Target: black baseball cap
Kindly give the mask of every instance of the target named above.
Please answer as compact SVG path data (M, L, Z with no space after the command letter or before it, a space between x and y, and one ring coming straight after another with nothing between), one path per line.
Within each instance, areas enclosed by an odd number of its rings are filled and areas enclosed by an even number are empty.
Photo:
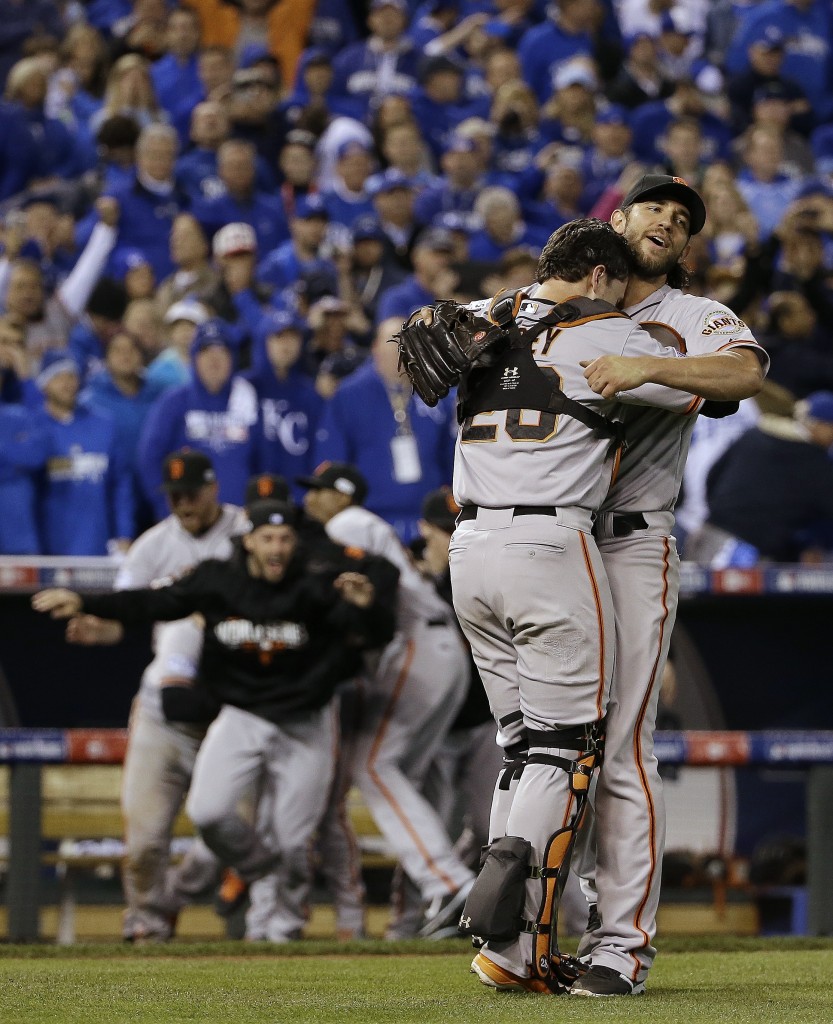
M313 476L296 478L296 482L300 485L308 488L321 489L333 489L351 498L351 503L355 505L362 505L367 497L368 486L364 476L353 466L345 463L332 462L324 463L317 468Z
M274 526L287 525L295 528L297 523L297 509L291 502L268 499L254 502L248 509L250 532L264 526Z
M163 477L162 488L169 492L175 492L194 491L208 484L216 482L216 474L211 461L208 456L201 452L186 450L180 450L172 453L167 456L163 465Z
M284 477L276 474L263 473L251 477L247 483L244 500L247 507L259 501L268 500L288 501L290 497L290 486Z
M623 199L619 207L623 210L638 202L644 202L651 198L663 197L673 199L681 203L688 209L690 217L690 235L695 235L701 231L706 221L706 208L700 195L681 177L661 174L646 174L640 178Z
M422 505L422 518L428 523L450 534L454 532L456 525L456 518L460 511L460 507L454 499L451 489L446 486L430 492L425 496Z

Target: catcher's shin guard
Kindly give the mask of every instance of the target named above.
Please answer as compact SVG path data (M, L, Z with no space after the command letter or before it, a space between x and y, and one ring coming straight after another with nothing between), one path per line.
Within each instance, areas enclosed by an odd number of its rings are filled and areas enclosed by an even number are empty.
M469 893L458 927L462 933L475 936L485 940L511 941L519 935L522 927L526 884L530 871L529 867L531 844L527 839L511 836L504 836L492 842L486 849L480 871Z
M536 921L525 923L525 930L532 932L533 942L532 971L534 976L545 982L553 992L564 992L586 968L575 959L559 952L557 932L558 906L569 870L570 859L576 835L584 816L591 779L596 768L601 764L603 743L603 723L596 723L587 734L587 746L574 761L541 752L530 752L528 764L548 764L563 769L569 775L572 812L568 824L551 835L545 847L541 865L531 868L530 875L541 879L541 901Z

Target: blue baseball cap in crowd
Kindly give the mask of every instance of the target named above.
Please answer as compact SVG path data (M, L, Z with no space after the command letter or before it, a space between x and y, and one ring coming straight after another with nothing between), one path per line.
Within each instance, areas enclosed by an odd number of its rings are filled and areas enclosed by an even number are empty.
M222 346L230 350L235 348L235 340L231 332L230 325L221 319L214 317L198 325L191 343L190 350L192 355L202 351L207 348L215 345Z
M319 194L313 193L297 198L295 206L294 217L301 219L310 219L317 218L329 220L329 215L324 201Z
M617 104L610 104L596 114L595 120L597 124L618 124L629 125L629 120L628 112L624 106Z
M371 176L367 181L365 187L368 194L372 199L378 195L400 189L412 190L414 187L412 179L399 169L392 167L381 173Z
M351 226L351 234L354 245L358 241L371 240L383 242L386 236L378 219L374 216L370 214L365 214L355 219Z
M268 46L261 42L252 42L245 45L240 52L238 63L238 67L242 69L249 69L262 62L267 62L273 64L277 69L279 66L279 62Z
M796 404L796 418L803 420L813 420L826 423L833 424L833 391L818 391L811 394Z
M386 6L394 7L407 14L409 11L407 0L371 0L370 6L370 10L376 10Z
M786 43L786 36L782 29L777 25L771 23L769 24L761 24L753 31L748 40L747 45L749 47L756 45L761 46L769 50L784 50Z
M271 310L264 314L258 325L258 333L265 337L292 330L303 334L307 329L307 323L300 315L293 310L286 308Z
M470 214L466 214L459 211L445 211L445 212L435 215L431 222L431 227L438 228L448 232L459 232L468 234L470 229Z
M110 267L115 278L119 280L124 280L129 272L143 266L152 266L148 257L143 251L137 248L122 248L115 251L112 255L110 261Z
M63 373L73 373L80 379L80 370L77 362L67 349L51 349L46 351L42 359L41 366L35 382L40 391L55 377Z
M494 18L487 21L482 25L481 30L487 37L506 41L510 39L516 30L514 26L497 18Z

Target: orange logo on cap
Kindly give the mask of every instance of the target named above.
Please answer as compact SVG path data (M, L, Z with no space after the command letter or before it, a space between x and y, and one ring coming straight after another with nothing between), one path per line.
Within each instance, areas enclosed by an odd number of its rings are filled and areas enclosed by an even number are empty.
M446 496L446 502L447 508L449 512L456 516L460 511L460 507L454 499L452 493L449 492Z
M273 493L272 481L267 477L260 477L257 482L257 492L260 497L267 497Z
M681 177L675 176L672 179L674 183L683 185L688 187L687 181Z
M182 459L173 459L169 465L169 475L171 480L179 480L183 478L185 473L185 465Z

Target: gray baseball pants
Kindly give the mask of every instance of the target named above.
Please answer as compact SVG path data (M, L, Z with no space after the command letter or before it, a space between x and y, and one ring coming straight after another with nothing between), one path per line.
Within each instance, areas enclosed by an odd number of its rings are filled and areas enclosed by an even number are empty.
M451 539L450 558L455 609L469 641L495 717L507 743L519 739L518 722L528 729L545 732L598 721L606 711L614 654L613 605L601 557L589 531L590 513L567 509L555 516L535 515L513 516L512 510L480 510L476 518L460 525ZM506 823L506 834L527 838L532 846L532 864L542 864L547 843L554 833L567 825L575 806L567 772L546 763L528 765L517 786ZM487 943L488 957L517 975L527 976L532 953L532 936L523 934L511 942ZM531 879L526 885L525 918L535 920L541 904L541 881ZM574 761L575 749L531 744L530 751Z
M334 716L329 706L279 726L246 711L226 704L210 727L196 760L187 810L206 843L224 864L234 867L245 881L252 882L268 873L282 859L292 860L295 850L306 850L323 814L333 770L335 745ZM240 802L253 790L272 793L272 818L270 832L260 835L257 826L240 814Z
M616 663L611 687L603 766L597 778L584 834L580 838L574 863L588 901L597 902L602 928L585 936L578 952L592 955L592 963L614 968L638 984L644 980L656 954L654 946L665 834L665 806L654 746L654 734L661 681L677 611L679 584L679 563L674 538L657 525L625 537L601 539L598 543L613 594L616 619Z

